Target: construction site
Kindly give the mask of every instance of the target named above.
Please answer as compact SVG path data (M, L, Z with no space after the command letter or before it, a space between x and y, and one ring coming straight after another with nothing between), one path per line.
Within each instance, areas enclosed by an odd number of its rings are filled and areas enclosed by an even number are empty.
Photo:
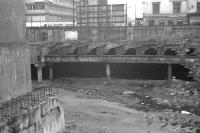
M77 1L56 1L51 0L25 3L29 11L25 12L24 2L20 0L16 0L16 2L10 2L6 0L0 0L0 29L0 99L1 103L0 108L0 133L200 133L200 90L199 77L200 25L196 23L199 15L178 13L181 7L179 4L191 6L195 1L170 1L174 6L175 14L162 14L160 7L163 3L154 1L149 3L152 7L153 14L143 13L144 18L134 20L140 20L145 25L130 24L128 21L128 12L129 4L109 4L106 0L89 2L91 0ZM43 17L43 21L33 21L37 14ZM55 7L60 7L56 13L61 12L61 16L55 17ZM30 18L27 26L24 21L25 17ZM141 3L147 8L148 6L148 0ZM71 12L71 16L67 18L70 14L63 13L64 11ZM51 23L56 17L59 21ZM64 6L71 4L69 9ZM67 20L69 20L70 26L65 26L68 24ZM157 15L157 9L161 11ZM170 20L170 25L166 23ZM158 21L159 16L162 20Z

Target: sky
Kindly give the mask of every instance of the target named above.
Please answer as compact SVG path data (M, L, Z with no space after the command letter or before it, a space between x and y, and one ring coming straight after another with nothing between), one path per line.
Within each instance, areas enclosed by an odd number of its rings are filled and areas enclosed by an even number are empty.
M142 13L143 15L142 10L142 0L108 0L108 4L126 4L129 6L127 7L128 13L128 17L132 18L130 19L135 19L135 15L136 13L136 17L142 17ZM136 6L136 10L135 12L135 8Z

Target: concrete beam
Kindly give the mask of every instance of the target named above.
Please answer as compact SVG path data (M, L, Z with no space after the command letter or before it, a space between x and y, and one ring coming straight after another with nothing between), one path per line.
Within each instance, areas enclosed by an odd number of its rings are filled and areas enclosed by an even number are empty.
M42 82L43 80L43 71L42 73L43 67L46 65L44 64L35 64L35 66L37 70L37 72L38 82Z
M186 57L168 56L150 56L146 55L138 56L125 55L121 56L110 55L94 56L85 55L83 56L79 56L77 59L77 56L46 56L45 61L49 63L69 62L94 62L107 63L105 62L114 63L153 63L170 64L179 64L185 62L189 63L192 62L200 60L198 59L200 58L190 57Z
M110 64L108 62L106 65L106 76L109 83L111 81L110 72Z
M49 79L52 80L53 80L53 66L51 66L53 65L49 66Z
M171 85L171 82L172 78L171 80L172 76L172 65L170 64L168 64L168 66L167 70L168 68L167 73L167 79L168 87L172 86Z

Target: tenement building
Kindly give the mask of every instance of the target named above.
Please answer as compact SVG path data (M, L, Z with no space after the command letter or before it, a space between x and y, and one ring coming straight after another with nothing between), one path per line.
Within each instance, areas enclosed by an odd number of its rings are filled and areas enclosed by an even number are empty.
M88 3L84 1L86 0L26 0L26 23L27 27L31 27L31 26L35 27L48 26L72 26L74 21L74 25L76 22L76 6L85 5L83 4Z
M186 24L188 23L187 14L188 10L188 6L190 2L190 0L144 0L142 4L143 4L143 9L144 25L181 25Z

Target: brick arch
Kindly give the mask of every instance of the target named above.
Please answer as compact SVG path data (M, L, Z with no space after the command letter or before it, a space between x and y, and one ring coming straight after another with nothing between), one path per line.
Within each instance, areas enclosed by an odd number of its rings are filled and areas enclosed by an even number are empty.
M136 55L136 48L129 48L129 50L128 48L124 54L125 55Z
M190 48L189 46L185 52L185 55L188 56L198 56L199 53L197 47L193 47L191 46Z
M149 49L155 49L158 56L159 52L159 51L157 47L158 46L142 46L137 48L136 49L136 54L139 55L144 55L145 51Z
M164 46L160 48L160 54L163 55L176 55L174 54L179 55L180 55L180 51L182 51L182 49L181 48L177 46L170 45L168 46Z
M164 50L162 55L167 55L174 56L178 55L178 50L173 48L168 48Z
M145 49L143 53L145 55L158 55L158 50L155 48L147 48L149 49Z

